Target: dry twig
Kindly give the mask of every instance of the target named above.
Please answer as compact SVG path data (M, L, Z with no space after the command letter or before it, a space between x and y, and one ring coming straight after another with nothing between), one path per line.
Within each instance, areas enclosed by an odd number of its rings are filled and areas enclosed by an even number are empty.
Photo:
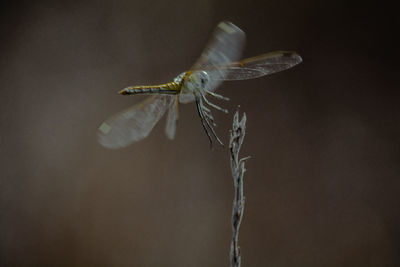
M231 168L233 177L235 194L234 196L232 212L232 231L233 231L231 244L230 261L231 267L240 267L241 262L240 249L238 244L238 240L239 230L243 215L245 199L243 193L243 180L244 172L246 171L245 166L245 162L249 157L239 159L239 154L242 143L245 135L246 121L246 114L244 113L241 120L239 122L239 113L240 112L236 111L233 121L233 128L230 133L230 143L229 147Z

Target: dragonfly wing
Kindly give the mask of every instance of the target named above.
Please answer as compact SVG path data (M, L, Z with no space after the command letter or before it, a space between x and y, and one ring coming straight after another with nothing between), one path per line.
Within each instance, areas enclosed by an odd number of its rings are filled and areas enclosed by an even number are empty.
M150 97L139 103L113 116L102 123L98 130L98 139L99 143L108 148L119 148L127 146L132 143L140 140L148 136L148 135L170 105L172 97L164 95L158 95Z
M224 21L220 23L214 31L211 38L203 51L201 55L192 68L192 70L202 70L213 69L213 76L209 83L210 90L215 90L221 82L223 80L225 80L228 73L228 68L220 68L220 67L240 59L245 42L245 33L231 22Z
M179 94L179 102L182 103L186 104L187 103L193 102L195 99L195 98L194 94L190 92L191 93L183 93Z
M174 96L173 95L173 99L171 102L169 110L168 109L167 119L165 131L168 138L172 140L175 136L177 123L178 117L178 96ZM170 97L172 98L171 96L168 97Z
M223 78L223 80L241 80L257 78L266 75L285 70L294 66L302 62L301 58L297 53L289 51L277 51L269 53L250 58L244 59L240 61L228 64L224 66L220 66L219 69L226 69L227 73ZM218 69L215 70L211 69L206 72L214 79L220 79L221 77Z

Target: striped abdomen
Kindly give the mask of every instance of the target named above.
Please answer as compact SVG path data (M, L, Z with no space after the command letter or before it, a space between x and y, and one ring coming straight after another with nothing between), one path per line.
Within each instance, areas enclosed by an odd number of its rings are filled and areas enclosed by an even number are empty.
M119 92L119 93L124 95L137 94L170 94L174 95L180 93L181 87L178 83L174 82L158 85L144 86L131 86L126 88Z

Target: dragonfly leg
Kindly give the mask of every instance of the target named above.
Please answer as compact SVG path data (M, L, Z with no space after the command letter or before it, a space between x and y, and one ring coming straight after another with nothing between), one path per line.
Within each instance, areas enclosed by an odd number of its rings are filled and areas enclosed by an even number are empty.
M221 146L224 147L224 145L217 135L213 127L213 124L212 126L206 117L205 120L205 121L207 125L211 131L214 137Z
M228 110L226 109L224 109L208 101L204 94L201 94L202 99L210 106L216 109L225 113L228 113Z
M197 96L195 99L196 103L196 105L199 117L200 117L203 128L205 131L207 135L210 142L211 150L213 146L212 141L212 139L209 132L208 131L208 130L205 123L204 124L205 118L204 119L203 114L201 110L202 109L200 105L200 100Z
M202 107L204 110L203 111L206 118L209 119L209 120L214 127L218 126L217 125L214 120L214 118L211 113L211 112L206 110L205 111L204 106Z
M208 90L205 90L206 93L218 99L227 101L231 100L227 97L225 97L223 96Z
M202 104L204 103L200 102L201 107L205 116L209 119L213 126L215 127L217 126L214 121L214 117L212 115L211 110L204 105Z
M209 109L207 110L206 110L204 105L203 104L201 100L200 101L200 110L202 113L203 117L213 124L214 126L215 122L214 124L214 119Z
M201 103L202 105L202 109L206 112L211 114L211 110L205 106L204 107L203 103Z
M210 140L212 147L212 143L210 135L207 129L207 126L209 130L210 129L212 134L217 141L221 146L225 146L224 145L217 135L213 127L210 123L209 120L210 118L206 115L203 112L202 106L203 106L201 99L202 98L196 97L196 103L198 108L198 112L200 117L202 120L203 128L205 129L208 136ZM216 124L213 122L212 120L212 124Z
M224 145L219 138L216 133L213 127L214 124L216 127L216 125L213 121L213 120L212 116L211 116L212 120L208 116L204 114L202 109L200 109L200 112L202 112L205 119L205 121L208 127L211 131L214 137L218 142L221 146L225 146ZM200 98L200 107L204 106ZM209 119L210 120L211 120L211 124L210 123ZM212 115L210 114L212 113L208 114L208 115ZM211 125L212 123L213 125Z

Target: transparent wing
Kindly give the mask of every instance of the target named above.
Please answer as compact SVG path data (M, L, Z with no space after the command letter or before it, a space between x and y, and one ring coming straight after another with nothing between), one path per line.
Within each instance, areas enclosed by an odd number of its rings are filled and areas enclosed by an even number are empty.
M211 67L215 67L232 62L236 61L240 59L245 42L245 33L231 22L223 21L218 24L205 48L202 53L200 57L193 66L191 70L202 70ZM225 72L221 69L221 76L224 76Z
M171 102L170 107L168 111L166 126L165 131L168 138L172 140L175 136L177 123L178 117L178 97L176 96L174 96L172 101Z
M262 76L281 71L285 70L294 66L302 62L302 58L296 53L291 51L278 51L260 55L255 57L244 59L240 61L227 64L207 69L206 71L212 79L231 80L241 80L257 78ZM221 77L219 69L226 69L226 75L223 77Z
M119 148L127 146L132 143L140 140L148 136L148 135L170 105L173 97L165 95L157 95L148 98L141 102L111 117L101 124L98 130L98 139L99 143L108 148Z
M179 94L179 102L181 103L185 103L183 104L189 103L195 100L194 94L192 93L183 93Z
M208 85L211 91L215 90L226 77L228 70L227 68L221 68L217 66L222 66L240 59L245 42L245 33L231 22L223 21L218 24L206 46L198 60L196 61L191 70L198 70L213 69L213 78L209 81ZM179 102L184 103L188 103L194 101L194 94L189 93L179 95Z

